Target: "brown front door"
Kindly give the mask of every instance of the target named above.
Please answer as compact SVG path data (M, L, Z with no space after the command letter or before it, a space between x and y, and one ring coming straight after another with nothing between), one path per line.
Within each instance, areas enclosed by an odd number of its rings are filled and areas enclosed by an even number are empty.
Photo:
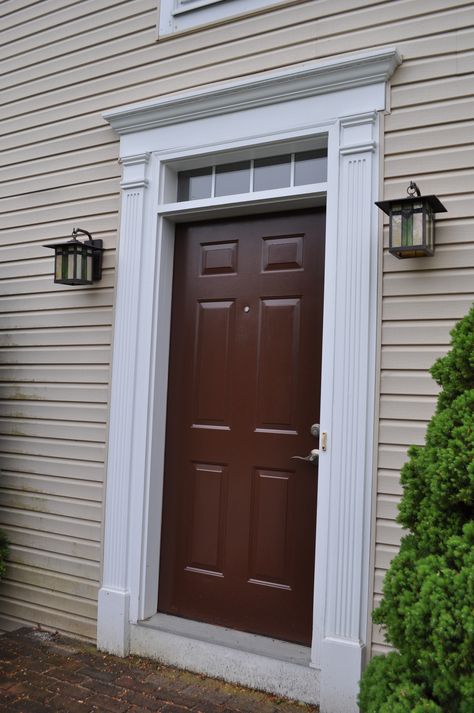
M194 223L177 227L175 256L159 602L159 611L309 645L311 636L317 484L317 466L290 457L307 454L319 444L310 433L311 424L319 421L325 217L323 208L303 211Z

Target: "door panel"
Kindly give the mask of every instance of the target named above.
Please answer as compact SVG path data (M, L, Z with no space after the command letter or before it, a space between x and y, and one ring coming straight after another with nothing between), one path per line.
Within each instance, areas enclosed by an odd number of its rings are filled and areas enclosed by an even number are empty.
M257 336L257 429L261 432L276 430L295 431L296 394L301 323L300 297L280 299L262 299L260 305L260 317Z
M251 500L251 522L249 544L249 583L277 587L290 588L287 575L290 569L291 546L291 520L292 502L291 473L282 471L255 469Z
M230 372L232 339L234 330L234 301L199 301L197 305L194 366L193 382L195 397L195 407L193 423L195 427L212 425L229 428L230 388L231 376Z
M304 455L318 445L308 431L312 423L319 421L325 213L319 209L177 226L174 275L159 603L159 611L306 644L311 637L317 480L317 466L290 459L294 455Z
M186 566L187 570L204 572L223 575L223 566L225 539L225 529L227 505L228 473L226 466L211 464L191 463L192 473L190 477L190 501L192 505L191 519L189 525L187 541L188 545L187 549L188 553Z

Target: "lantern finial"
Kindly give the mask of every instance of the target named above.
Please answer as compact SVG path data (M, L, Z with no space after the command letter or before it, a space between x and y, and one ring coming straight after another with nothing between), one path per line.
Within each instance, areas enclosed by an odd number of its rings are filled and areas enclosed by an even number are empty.
M411 197L415 196L416 195L417 197L421 197L421 193L416 183L412 181L410 181L410 183L407 189L407 194Z

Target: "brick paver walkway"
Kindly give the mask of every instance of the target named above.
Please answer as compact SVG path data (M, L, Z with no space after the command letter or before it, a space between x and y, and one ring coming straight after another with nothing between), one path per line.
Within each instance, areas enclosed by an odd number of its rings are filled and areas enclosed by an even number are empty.
M54 634L30 629L20 629L0 637L0 711L11 713L44 713L61 711L65 713L89 713L100 711L118 713L217 713L317 713L317 707L304 705L179 670L145 659L134 657L123 659L100 653L91 645Z

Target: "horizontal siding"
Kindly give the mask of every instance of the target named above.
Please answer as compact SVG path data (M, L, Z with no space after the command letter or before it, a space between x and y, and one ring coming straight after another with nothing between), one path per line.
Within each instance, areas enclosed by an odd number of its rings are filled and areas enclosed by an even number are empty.
M401 395L392 393L383 395L380 400L380 419L399 419L402 417L408 421L412 420L416 421L420 419L427 421L431 416L435 408L436 398L432 396L410 394L408 397L403 393L408 390L408 385L406 375L402 374L398 388L403 392ZM432 380L427 377L427 381L431 386Z
M0 478L0 522L12 544L9 565L0 595L0 628L8 629L31 621L88 638L95 638L96 603L100 572L102 509L114 279L120 169L117 157L117 140L97 113L87 129L82 107L71 115L79 128L72 136L68 126L59 122L63 108L57 107L56 92L63 85L72 96L77 94L68 71L58 72L58 57L63 67L72 59L81 86L92 93L91 77L97 58L97 48L106 46L111 63L130 49L154 45L153 2L118 2L110 0L44 0L40 2L4 2L1 7L2 77L2 119L13 117L2 137L0 156L0 293L2 297L2 320L0 324L0 442L3 469ZM52 283L52 253L44 249L43 244L70 235L73 224L85 228L104 241L104 278L91 289L67 288Z
M46 456L39 456L36 454L26 454L25 453L6 453L2 454L2 470L20 473L29 473L48 476L71 478L101 482L103 475L103 464L95 462L77 461Z
M392 320L396 321L407 320L412 320L414 315L419 319L426 320L432 320L447 319L454 320L461 314L467 313L471 305L474 298L474 290L472 293L460 295L450 295L423 297L424 296L402 297L394 297L385 299L383 307L383 316L385 320Z
M474 130L474 120L468 120L432 127L418 128L415 133L412 128L387 134L385 138L385 155L388 162L393 155L404 153L411 153L416 152L423 156L426 151L431 152L434 146L440 143L446 149L471 144ZM397 156L401 160L403 156Z
M87 637L94 638L95 600L99 579L101 515L106 435L120 170L116 136L100 115L108 108L292 64L385 45L395 45L405 60L392 79L391 110L385 118L384 197L401 195L414 176L424 192L436 192L450 211L438 221L436 257L428 260L398 261L388 254L386 225L384 230L379 435L374 588L377 602L384 574L403 534L395 519L400 494L399 473L411 443L422 443L426 426L434 410L438 389L427 369L447 350L451 326L466 312L474 296L474 103L473 2L468 0L381 1L323 0L289 0L274 10L156 41L156 0L5 0L1 5L2 78L0 132L0 291L4 316L0 328L0 437L4 454L0 482L0 519L14 543L8 577L0 605L0 628L31 621ZM86 228L105 242L104 278L91 289L64 288L51 282L52 259L42 244L69 235L74 224ZM387 650L380 629L374 628L373 653Z
M379 446L374 585L374 604L382 597L384 576L397 549L403 531L395 521L402 492L398 473L406 459L406 448L412 444L423 445L427 423L434 412L439 387L432 379L427 369L448 350L452 326L470 309L474 299L474 186L472 168L474 161L474 104L474 61L472 27L456 33L462 36L462 47L449 45L449 32L440 33L438 48L422 58L408 57L392 79L391 110L385 121L384 198L402 196L409 180L415 178L423 194L436 193L447 207L448 213L437 216L436 257L424 260L397 260L388 253L388 230L384 227L383 283L381 349ZM372 635L374 654L385 653L388 649L382 629L374 625Z
M14 623L18 622L20 626L24 623L39 622L44 626L57 631L65 631L90 639L94 639L96 630L96 618L90 619L82 615L64 612L63 608L53 608L53 606L45 606L41 603L30 603L21 598L10 598L4 595L0 595L2 613L5 619ZM30 592L41 593L41 589L37 588L29 588Z

